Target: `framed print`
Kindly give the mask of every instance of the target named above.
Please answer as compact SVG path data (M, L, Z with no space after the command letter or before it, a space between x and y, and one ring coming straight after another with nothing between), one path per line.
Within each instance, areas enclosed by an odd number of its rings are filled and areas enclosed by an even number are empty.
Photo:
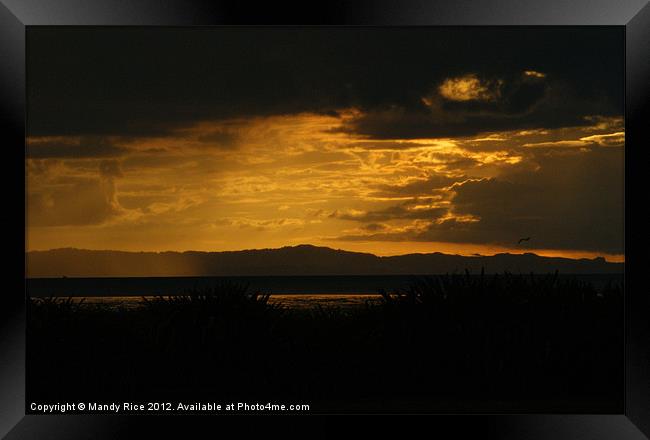
M617 5L557 1L543 6L518 2L327 3L315 14L275 7L271 11L225 2L142 3L2 0L2 109L7 170L7 276L12 281L3 306L0 433L8 438L106 438L183 433L190 414L193 427L230 415L423 415L441 431L492 438L647 438L650 432L649 301L640 278L645 241L642 229L643 148L647 135L650 7L640 0Z

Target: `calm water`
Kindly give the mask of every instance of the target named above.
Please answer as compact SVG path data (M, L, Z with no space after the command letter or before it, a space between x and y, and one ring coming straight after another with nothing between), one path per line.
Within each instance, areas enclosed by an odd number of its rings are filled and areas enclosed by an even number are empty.
M380 290L393 291L407 288L419 276L399 275L389 275L367 276L260 276L204 277L141 277L119 278L31 278L26 280L27 293L31 296L112 296L173 295L183 294L189 289L200 289L209 288L224 282L248 286L250 291L258 291L273 294L377 294ZM592 283L596 288L600 288L610 281L622 282L624 275L614 274L590 275L560 275L560 278L577 278Z
M53 296L86 298L83 304L99 306L131 308L139 307L143 296L174 295L184 294L189 289L206 289L225 282L248 286L249 291L267 293L271 294L270 303L279 303L287 307L303 309L316 306L348 308L363 305L367 301L376 302L381 300L378 294L382 290L392 292L405 289L420 276L388 275L378 276L259 276L237 277L153 277L111 278L41 278L27 279L26 286L28 295L32 297L46 297ZM575 278L591 283L596 289L600 289L610 282L623 283L623 275L592 275L560 275L561 278Z

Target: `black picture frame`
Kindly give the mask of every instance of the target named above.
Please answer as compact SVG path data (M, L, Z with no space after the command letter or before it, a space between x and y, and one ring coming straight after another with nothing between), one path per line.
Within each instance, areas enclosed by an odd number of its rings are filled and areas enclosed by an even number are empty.
M25 35L30 27L44 25L169 26L218 25L343 25L347 26L438 25L613 25L626 27L626 83L625 232L626 267L625 272L625 408L622 414L600 415L569 415L537 414L515 415L435 415L429 423L429 429L435 432L455 432L454 438L480 434L482 438L627 439L650 438L650 320L646 318L650 307L650 296L644 288L640 273L644 268L642 258L648 240L641 229L643 204L637 201L643 198L643 147L647 138L650 115L650 5L644 0L630 0L622 2L578 0L556 0L541 2L529 0L475 1L470 0L440 1L411 0L398 2L380 1L333 1L286 6L270 3L264 6L232 1L174 0L162 2L153 0L128 1L109 0L0 0L0 108L3 124L0 143L4 148L5 169L2 175L3 187L12 197L2 216L5 225L5 280L11 281L3 294L0 329L0 435L10 439L37 438L124 438L128 436L153 437L152 430L172 434L185 431L184 426L206 423L204 419L182 417L70 416L25 416L25 309L24 305L25 261L25 239L19 230L24 227L25 199L19 188L25 183L25 58Z

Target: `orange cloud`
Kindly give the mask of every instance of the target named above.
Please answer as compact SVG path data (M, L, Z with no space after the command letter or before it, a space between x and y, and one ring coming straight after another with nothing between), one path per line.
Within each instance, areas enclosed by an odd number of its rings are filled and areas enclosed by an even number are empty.
M471 74L460 77L450 78L443 81L438 90L441 96L448 100L457 101L468 101L472 100L485 101L490 101L499 98L501 93L500 88L503 81L488 81L479 79L476 74Z

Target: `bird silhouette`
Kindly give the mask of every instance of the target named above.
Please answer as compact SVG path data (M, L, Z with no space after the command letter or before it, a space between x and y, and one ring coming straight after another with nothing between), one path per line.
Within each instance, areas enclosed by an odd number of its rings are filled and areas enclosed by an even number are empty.
M517 244L520 244L525 241L528 241L532 238L530 237L524 237L526 238L521 238L519 239Z

